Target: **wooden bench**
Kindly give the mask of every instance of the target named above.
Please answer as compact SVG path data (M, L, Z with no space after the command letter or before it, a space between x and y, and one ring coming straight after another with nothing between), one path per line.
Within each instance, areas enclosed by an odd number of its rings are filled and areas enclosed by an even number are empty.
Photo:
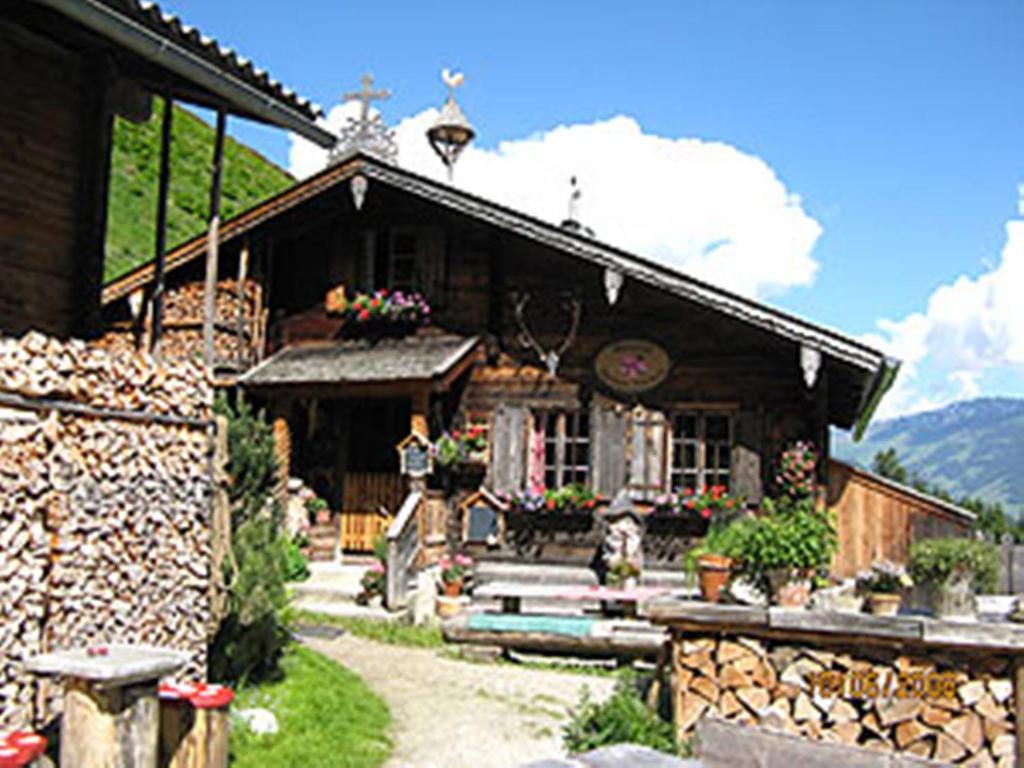
M516 614L522 612L522 600L526 599L577 604L583 602L596 602L621 606L624 613L631 616L637 615L639 605L648 600L669 595L673 591L667 587L646 587L642 586L630 589L612 588L598 585L584 586L561 584L533 584L504 581L494 581L477 587L473 592L474 599L500 599L503 612Z

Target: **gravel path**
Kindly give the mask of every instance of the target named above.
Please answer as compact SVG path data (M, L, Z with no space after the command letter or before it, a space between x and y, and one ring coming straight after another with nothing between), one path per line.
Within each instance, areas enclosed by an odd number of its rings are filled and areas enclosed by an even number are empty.
M511 768L533 760L562 756L561 728L568 708L576 704L583 688L587 686L597 700L606 697L615 683L611 678L573 674L500 664L480 664L444 658L436 650L392 646L345 635L332 640L304 638L305 644L351 669L388 703L393 717L392 737L396 746L386 768Z

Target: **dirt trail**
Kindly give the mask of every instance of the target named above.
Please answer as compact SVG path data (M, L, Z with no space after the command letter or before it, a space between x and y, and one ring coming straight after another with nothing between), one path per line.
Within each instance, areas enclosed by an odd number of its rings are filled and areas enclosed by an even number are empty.
M389 704L393 718L392 737L396 746L386 768L510 768L530 761L562 755L561 732L567 709L577 703L582 689L587 686L596 699L605 698L614 686L614 679L497 664L479 664L446 658L435 650L386 645L345 635L332 640L305 638L304 643L352 670Z

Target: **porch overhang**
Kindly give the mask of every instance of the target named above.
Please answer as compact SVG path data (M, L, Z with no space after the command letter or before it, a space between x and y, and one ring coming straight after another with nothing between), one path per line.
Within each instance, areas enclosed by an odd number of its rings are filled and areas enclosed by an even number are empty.
M252 369L239 379L239 384L248 389L267 391L299 389L318 393L329 392L346 396L378 397L444 391L471 366L481 345L481 338L442 334L431 334L395 339L372 340L363 339L308 343L286 347Z

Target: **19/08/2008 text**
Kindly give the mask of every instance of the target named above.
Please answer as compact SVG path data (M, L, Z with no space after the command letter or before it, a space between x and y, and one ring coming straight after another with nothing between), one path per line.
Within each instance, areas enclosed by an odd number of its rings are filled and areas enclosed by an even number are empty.
M871 669L862 670L813 672L806 675L812 693L825 698L840 697L855 699L884 698L906 698L927 699L954 698L958 687L957 676L953 673L943 673L919 671L894 672L890 670L878 671Z

